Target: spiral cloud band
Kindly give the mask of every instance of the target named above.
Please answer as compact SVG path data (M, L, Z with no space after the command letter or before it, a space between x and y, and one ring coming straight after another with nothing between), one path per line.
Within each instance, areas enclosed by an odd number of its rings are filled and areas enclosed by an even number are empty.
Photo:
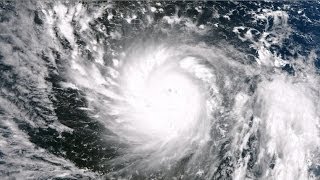
M0 179L213 179L236 179L274 179L278 180L293 179L319 179L320 175L320 84L319 71L320 67L319 52L319 8L316 2L197 2L110 1L88 2L63 1L57 2L24 1L20 2L0 2Z

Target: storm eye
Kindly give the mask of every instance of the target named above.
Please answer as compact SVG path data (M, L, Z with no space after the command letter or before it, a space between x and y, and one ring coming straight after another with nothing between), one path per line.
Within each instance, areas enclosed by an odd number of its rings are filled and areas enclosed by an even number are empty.
M132 74L125 76L125 85L127 94L125 99L130 99L133 101L128 101L128 107L132 113L124 114L128 117L125 121L130 128L132 134L140 135L144 136L144 139L150 139L154 142L171 144L181 140L178 138L189 139L191 134L197 133L197 126L202 124L206 119L203 114L206 112L205 104L205 100L202 95L205 93L203 88L186 72L182 71L180 66L177 63L173 64L172 63L166 64L165 59L163 64L158 64L159 59L154 59L152 69L153 71L146 72L146 71L141 72L139 76ZM140 82L139 86L130 83L131 81ZM141 62L140 67L145 62ZM146 78L139 79L144 76ZM132 137L127 137L132 140Z

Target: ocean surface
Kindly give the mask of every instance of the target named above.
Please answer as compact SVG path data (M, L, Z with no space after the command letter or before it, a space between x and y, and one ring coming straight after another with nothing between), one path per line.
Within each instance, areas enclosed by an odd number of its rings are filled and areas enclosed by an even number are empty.
M56 180L87 179L139 179L256 180L295 180L320 179L320 1L287 1L283 2L263 1L79 1L23 1L0 1L0 179L52 179Z

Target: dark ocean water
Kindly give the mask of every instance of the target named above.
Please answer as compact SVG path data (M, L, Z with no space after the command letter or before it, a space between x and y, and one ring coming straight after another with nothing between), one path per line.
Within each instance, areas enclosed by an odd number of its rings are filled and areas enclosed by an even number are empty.
M319 71L320 67L319 51L320 35L320 5L318 1L298 2L237 2L219 1L215 2L153 1L67 2L9 1L0 3L0 179L215 179L320 179L320 111ZM167 56L174 62L182 62L184 58L195 57L194 63L188 67L205 87L203 91L209 94L204 101L208 115L203 126L193 125L191 131L176 139L166 139L166 143L160 145L144 139L150 136L147 126L141 137L140 132L128 133L127 125L115 121L131 112L122 110L119 105L129 97L118 98L125 88L120 82L122 75L124 82L133 83L133 89L139 86L139 79L135 79L135 73L126 75L126 70L139 73L145 66L149 55L159 53L155 61ZM141 62L141 69L135 69L131 62ZM138 128L133 122L130 127ZM204 144L199 142L206 137Z

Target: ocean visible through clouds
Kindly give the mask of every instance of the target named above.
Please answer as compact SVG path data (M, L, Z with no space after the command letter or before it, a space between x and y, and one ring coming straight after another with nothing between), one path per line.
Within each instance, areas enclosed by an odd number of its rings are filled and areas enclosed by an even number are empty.
M71 180L76 179L193 180L320 180L320 1L99 1L0 1L0 179L8 180L33 179Z

